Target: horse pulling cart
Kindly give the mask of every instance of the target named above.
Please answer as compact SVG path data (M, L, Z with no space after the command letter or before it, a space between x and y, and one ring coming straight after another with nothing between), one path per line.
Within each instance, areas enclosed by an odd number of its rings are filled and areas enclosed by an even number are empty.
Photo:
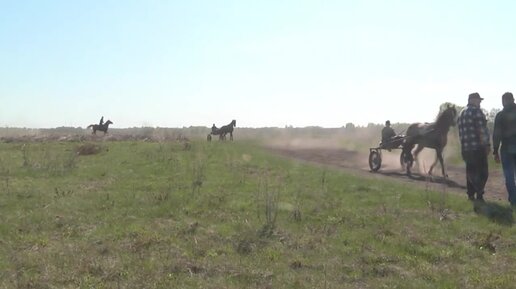
M370 169L374 172L378 171L381 167L382 163L382 150L389 150L387 151L402 149L407 136L402 135L398 135L393 137L388 141L380 143L378 147L374 147L369 149L370 150L369 157L369 165ZM406 168L408 164L407 160L410 158L407 158L402 150L400 157L400 164L402 168ZM409 161L411 167L412 163L413 162Z
M418 155L425 147L434 149L436 152L436 158L427 173L431 175L434 167L439 161L442 171L443 177L447 177L444 164L443 155L443 150L447 143L447 135L451 126L456 125L457 110L454 105L447 104L440 107L440 113L437 117L435 122L429 123L413 123L408 126L405 135L399 135L395 136L385 143L381 143L378 147L370 148L369 163L371 171L376 172L381 168L382 159L381 158L382 150L403 149L400 158L400 163L403 168L406 169L407 175L411 175L411 169L416 160ZM412 152L414 146L416 149Z

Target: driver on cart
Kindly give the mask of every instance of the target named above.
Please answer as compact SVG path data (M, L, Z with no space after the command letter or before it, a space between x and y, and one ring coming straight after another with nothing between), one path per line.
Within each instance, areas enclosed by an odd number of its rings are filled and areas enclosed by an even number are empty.
M392 127L390 126L391 124L389 120L388 119L385 123L385 127L382 130L382 136L381 143L386 143L393 138L396 134Z
M382 130L382 139L380 145L381 148L389 150L399 147L402 141L402 136L397 136L394 130L391 126L391 124L389 120L385 121L385 126Z

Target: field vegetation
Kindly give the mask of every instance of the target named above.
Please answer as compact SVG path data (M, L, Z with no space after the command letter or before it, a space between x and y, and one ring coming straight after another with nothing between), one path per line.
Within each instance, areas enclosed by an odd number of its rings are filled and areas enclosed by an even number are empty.
M115 130L112 137L56 138L37 141L4 136L0 148L0 288L514 288L516 277L513 266L516 262L516 231L511 209L504 204L495 202L475 206L464 198L447 192L445 187L429 183L426 189L392 181L379 180L273 156L261 146L261 142L245 136L233 142L206 141L203 128L194 134L184 133L185 138L171 132L148 130L146 137L123 138ZM344 126L331 132L317 128L307 132L315 139L354 133L355 142L369 145L374 139ZM307 133L292 128L272 129L253 132L261 138L269 131L269 136L295 138ZM338 138L343 146L355 146L347 137Z

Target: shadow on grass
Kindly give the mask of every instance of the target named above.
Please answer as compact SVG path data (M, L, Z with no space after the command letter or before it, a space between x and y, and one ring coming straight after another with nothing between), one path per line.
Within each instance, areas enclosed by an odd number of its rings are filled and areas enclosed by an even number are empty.
M424 175L417 173L411 173L411 175L407 175L404 171L381 171L377 173L387 176L403 178L407 178L407 177L411 180L424 182L428 182L440 184L444 184L451 188L455 188L466 189L466 186L460 184L451 179L437 176L432 176Z
M486 217L493 222L501 225L510 226L514 224L513 212L511 208L492 202L483 202L485 203L477 202L473 202L473 208L474 212L478 214Z

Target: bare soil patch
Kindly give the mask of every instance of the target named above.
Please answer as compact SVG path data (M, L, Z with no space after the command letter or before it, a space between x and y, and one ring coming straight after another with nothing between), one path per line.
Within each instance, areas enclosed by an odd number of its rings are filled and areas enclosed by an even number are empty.
M334 145L317 144L298 146L293 146L286 143L277 143L266 147L273 153L290 158L333 167L358 175L371 178L390 179L430 188L436 190L445 190L464 195L466 198L466 179L464 166L456 166L445 164L448 175L448 179L441 177L441 169L438 164L434 170L432 177L425 172L433 160L432 150L425 149L426 156L420 162L421 169L413 169L412 177L407 176L399 163L400 150L382 151L382 166L380 170L376 172L371 172L368 163L369 152L368 148L358 151L339 148ZM507 197L503 174L499 165L493 168L491 165L489 177L486 187L486 192L484 196L486 199L506 201ZM431 156L429 161L428 155Z

